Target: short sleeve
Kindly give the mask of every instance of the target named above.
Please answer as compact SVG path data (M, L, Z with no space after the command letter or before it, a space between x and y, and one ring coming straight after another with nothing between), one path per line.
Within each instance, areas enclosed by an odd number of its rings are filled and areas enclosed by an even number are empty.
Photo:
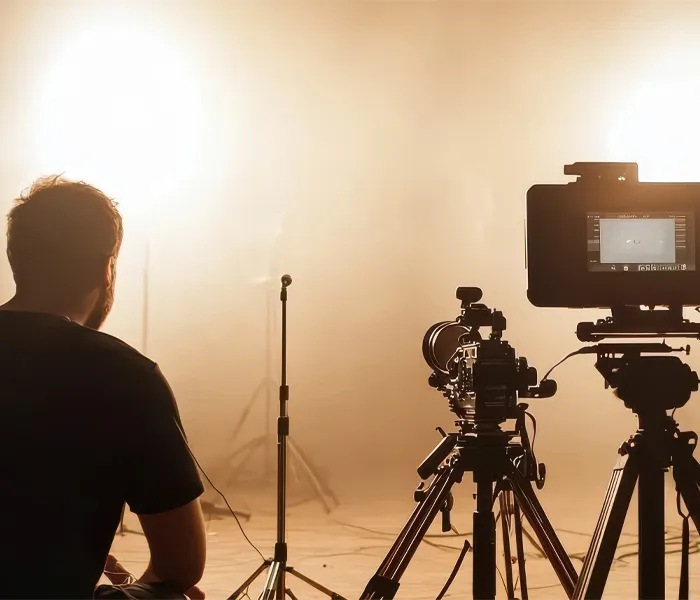
M176 401L168 383L157 365L145 375L141 384L134 382L132 398L125 399L128 407L127 421L124 427L122 438L126 438L127 446L123 477L126 482L125 500L135 514L154 514L179 508L198 498L204 490L195 462L189 452Z

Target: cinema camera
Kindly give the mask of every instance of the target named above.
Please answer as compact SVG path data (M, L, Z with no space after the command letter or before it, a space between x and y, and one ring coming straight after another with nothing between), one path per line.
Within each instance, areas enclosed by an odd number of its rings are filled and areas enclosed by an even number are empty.
M441 391L450 403L450 409L465 423L482 425L495 424L519 417L518 398L530 398L551 397L557 392L555 380L545 380L541 386L537 386L537 373L534 367L530 367L525 357L516 357L515 349L501 337L506 327L506 320L502 312L489 309L485 304L478 304L483 292L478 288L461 287L456 290L456 298L461 301L461 314L453 321L440 322L430 327L424 337L422 350L425 361L433 371L429 378L429 385ZM482 339L480 327L489 327L491 331L487 339Z
M696 253L699 242L700 183L639 183L636 163L575 163L564 168L565 174L579 176L576 181L558 185L536 184L527 193L527 239L528 299L537 307L609 308L612 315L593 323L578 323L577 338L588 343L610 338L618 341L587 346L572 354L597 354L596 368L616 394L639 418L638 430L619 448L620 461L612 476L601 515L572 598L601 598L637 481L639 509L639 598L665 598L664 473L672 469L678 495L677 506L683 520L683 537L680 598L688 598L689 517L700 533L700 465L692 455L698 439L694 432L681 432L669 411L684 406L698 387L698 376L676 356L667 356L673 352L689 352L690 348L673 348L664 343L620 343L624 338L700 338L700 324L683 318L683 307L700 305L700 268ZM681 499L689 512L681 512Z
M497 577L496 558L496 520L493 506L498 501L505 557L504 570L508 598L515 598L515 588L519 585L523 598L528 598L521 513L534 532L545 556L550 562L568 597L573 593L577 580L577 574L536 496L532 483L541 489L544 484L545 468L536 461L524 423L528 414L526 404L517 402L521 398L542 398L554 395L557 383L549 379L537 385L537 372L501 337L507 325L503 314L478 303L483 294L479 288L459 287L456 294L461 303L461 314L453 321L440 322L429 328L423 339L423 355L432 372L428 383L443 393L457 417L458 431L447 434L438 427L443 438L417 470L422 481L414 495L417 506L362 595L361 600L389 600L395 597L403 574L437 514L442 512L442 531L451 531L452 486L461 482L465 473L471 473L476 487L476 509L473 516L473 597L480 599L495 598ZM443 598L455 577L470 545L466 542L454 568L438 598ZM513 561L510 543L510 528L514 525L517 559ZM514 429L503 429L500 424L512 419L515 423ZM479 331L483 326L491 329L485 340ZM518 563L518 577L513 577L513 566Z

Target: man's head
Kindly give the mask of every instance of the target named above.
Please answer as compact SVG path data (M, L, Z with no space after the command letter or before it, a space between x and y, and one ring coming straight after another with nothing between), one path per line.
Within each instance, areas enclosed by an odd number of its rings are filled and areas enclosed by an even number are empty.
M83 307L86 326L98 329L106 318L113 304L116 261L123 237L122 220L114 202L98 189L82 182L70 181L59 176L40 179L17 200L8 215L7 252L17 288L17 296L23 298L54 300L61 305L74 305Z

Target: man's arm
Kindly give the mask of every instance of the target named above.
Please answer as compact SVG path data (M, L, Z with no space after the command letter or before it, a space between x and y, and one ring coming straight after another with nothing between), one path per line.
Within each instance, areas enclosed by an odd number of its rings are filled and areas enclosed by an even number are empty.
M132 510L139 518L150 549L151 559L148 568L140 580L144 582L162 582L183 593L199 582L203 573L206 556L206 537L204 521L199 501L203 488L195 463L190 454L173 393L157 367L138 387L137 397L132 397L130 403L131 418L127 429L128 465L125 470L127 483L126 500Z
M148 583L156 581L165 582L179 591L186 592L200 581L204 570L206 558L206 538L204 521L199 498L181 507L162 513L138 516L149 546L151 558L148 568L139 580Z

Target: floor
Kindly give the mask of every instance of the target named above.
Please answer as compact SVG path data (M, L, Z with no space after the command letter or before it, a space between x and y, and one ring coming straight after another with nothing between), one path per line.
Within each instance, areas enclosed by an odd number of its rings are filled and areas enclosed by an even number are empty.
M357 599L393 542L411 510L411 505L377 502L370 506L356 507L340 506L327 515L315 502L289 509L287 521L289 565L349 600ZM234 519L214 513L208 522L208 560L206 572L200 585L210 600L228 598L262 562L260 556L248 545ZM402 579L398 598L409 600L434 600L450 573L467 536L441 533L437 522L416 554ZM623 536L616 563L607 585L605 598L624 600L636 597L636 538L633 531ZM537 550L526 541L528 584L531 599L558 599L566 597L549 563L538 555ZM116 537L112 553L135 574L140 574L149 558L144 537L138 533L138 520L129 514L126 533ZM272 553L276 535L275 507L254 504L250 520L241 520L245 531L266 557ZM446 598L471 598L471 553L469 553ZM589 537L572 529L558 530L561 540L570 555L586 552ZM677 597L680 563L680 555L676 552L666 556L668 597ZM287 584L299 600L311 600L327 597L292 577ZM690 581L691 597L700 591L700 563L697 555L690 555ZM453 516L453 525L469 528L469 512ZM256 600L264 581L263 575L250 586L250 597ZM667 535L671 539L680 532L675 520ZM555 525L566 517L565 510L550 518ZM691 552L699 547L697 538L693 534ZM505 598L504 590L499 578L499 598ZM574 567L580 568L580 560L574 559ZM576 521L568 514L567 525ZM669 550L677 550L678 546L668 545Z

